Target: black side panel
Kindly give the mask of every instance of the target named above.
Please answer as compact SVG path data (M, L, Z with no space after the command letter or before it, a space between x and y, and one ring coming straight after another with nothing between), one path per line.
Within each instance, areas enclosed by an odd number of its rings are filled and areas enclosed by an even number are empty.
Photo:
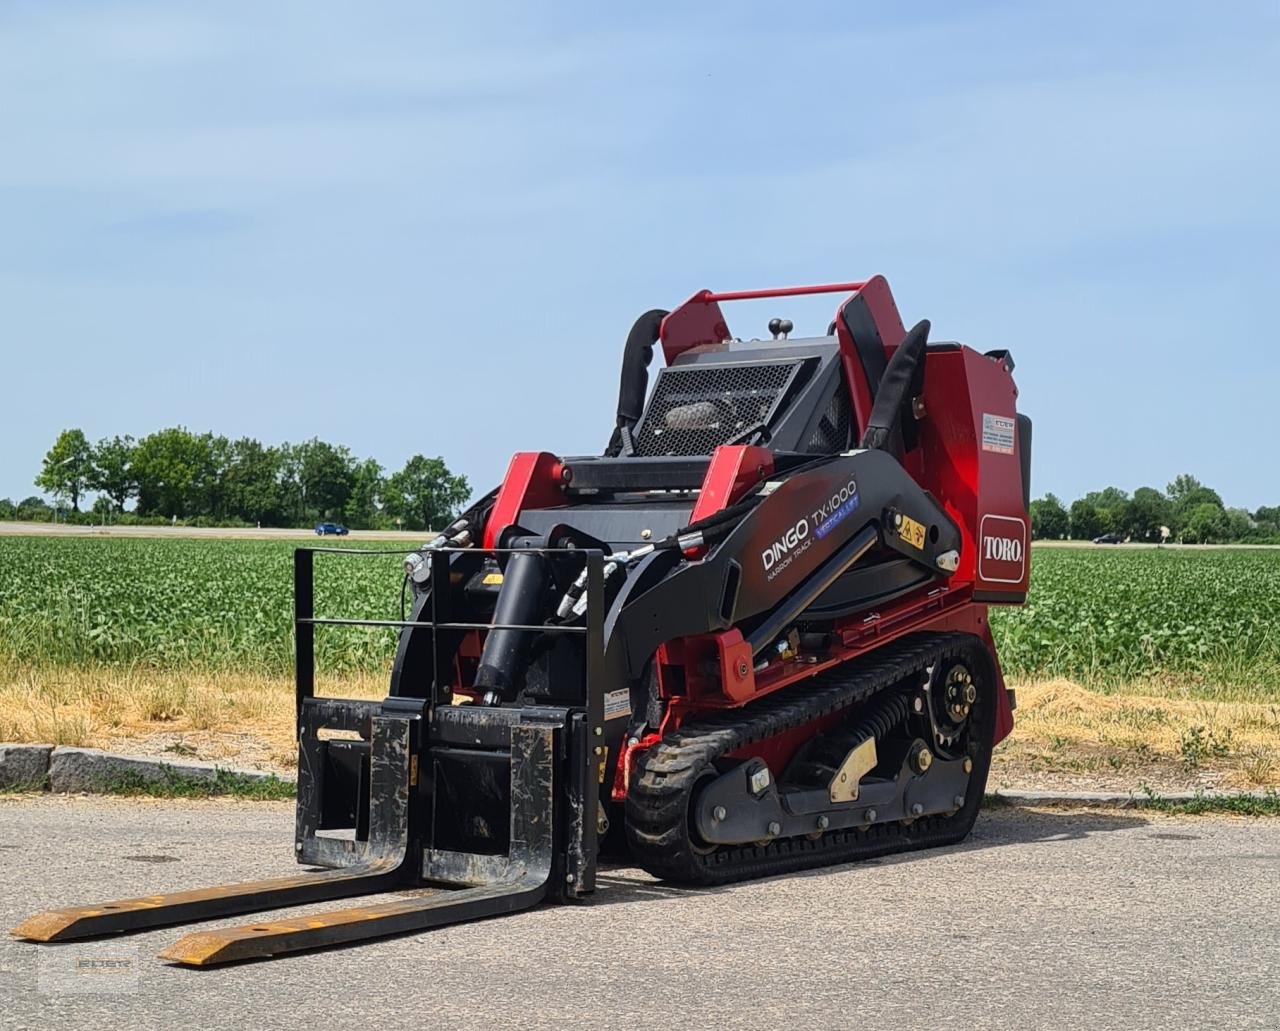
M924 355L930 324L927 320L923 320L910 330L888 363L860 446L866 448L880 448L900 458L905 448L913 447L917 438L911 401L921 393L923 386Z
M887 365L884 349L884 345L873 317L865 300L861 295L855 295L843 307L843 319L855 345L873 401L876 395Z
M935 576L911 560L900 558L865 566L858 565L846 572L805 611L805 619L837 618L875 605L920 586Z
M651 540L660 540L688 526L693 506L692 500L677 504L623 504L613 503L583 504L562 508L539 510L531 509L520 512L521 524L535 535L544 535L565 524L615 547L623 545L637 547Z
M1032 421L1025 414L1017 414L1016 421L1022 480L1022 489L1025 511L1030 512L1031 488Z
M821 574L829 560L868 526L883 527L894 512L900 512L926 527L923 547L914 546L892 530L881 535L883 548L911 561L924 573L939 576L938 555L961 547L960 530L933 498L926 494L889 454L870 449L831 459L790 477L768 495L702 561L686 564L640 595L630 595L608 639L606 657L611 669L637 674L659 644L677 637L707 632L725 625L721 604L730 559L738 566L733 622L738 625L777 608L784 599L803 590L810 578ZM616 651L625 652L625 661L617 661Z
M630 457L614 459L573 457L565 459L566 491L571 495L585 492L608 493L665 490L697 489L702 485L710 460L707 455L699 456L686 456Z

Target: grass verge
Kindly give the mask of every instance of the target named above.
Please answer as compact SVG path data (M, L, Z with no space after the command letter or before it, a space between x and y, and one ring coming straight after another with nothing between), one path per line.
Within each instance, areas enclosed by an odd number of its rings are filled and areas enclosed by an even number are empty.
M1018 684L1014 732L996 751L992 783L999 786L1030 783L1068 788L1084 787L1083 780L1121 791L1145 784L1157 785L1160 790L1186 790L1207 786L1222 789L1280 788L1280 703L1189 697L1182 690L1147 681L1095 691L1065 679Z
M1169 798L1147 789L1126 799L1111 802L1095 801L1084 803L1070 799L1037 801L1035 808L1052 807L1091 808L1140 808L1172 815L1200 815L1229 814L1248 817L1280 817L1280 795L1272 789L1261 795L1240 793L1208 794L1199 791L1193 798ZM1022 803L1005 795L989 794L984 797L984 809L1009 809L1019 807Z
M180 799L226 797L259 801L291 800L296 797L295 784L274 776L256 777L221 769L217 770L212 780L191 777L166 767L160 780L133 775L121 776L104 786L102 793L127 796Z
M1242 794L1228 795L1208 795L1200 794L1190 799L1167 799L1153 792L1146 792L1143 803L1144 807L1174 815L1220 814L1225 813L1251 817L1280 816L1280 795L1274 790L1268 790L1263 796Z
M251 776L219 768L212 779L196 778L165 766L159 780L135 774L122 775L103 784L92 793L129 797L172 799L230 798L254 801L270 801L293 800L296 796L295 784L274 775ZM12 785L4 789L0 794L17 795L46 792L48 788L47 781L38 783Z

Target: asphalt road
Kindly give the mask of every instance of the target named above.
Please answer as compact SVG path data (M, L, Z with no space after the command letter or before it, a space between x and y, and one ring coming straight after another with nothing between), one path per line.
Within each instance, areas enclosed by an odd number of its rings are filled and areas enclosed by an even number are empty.
M605 870L595 904L544 908L515 916L352 947L206 971L169 967L152 957L180 933L172 929L111 941L105 948L141 960L137 988L118 995L39 990L41 964L55 965L62 946L0 945L0 1025L23 1027L444 1027L1041 1028L1280 1027L1280 821L1167 817L1130 813L999 810L983 817L970 841L959 847L701 892L673 890L630 868ZM0 800L0 924L7 927L39 908L290 872L291 810L277 804L140 802L49 797Z

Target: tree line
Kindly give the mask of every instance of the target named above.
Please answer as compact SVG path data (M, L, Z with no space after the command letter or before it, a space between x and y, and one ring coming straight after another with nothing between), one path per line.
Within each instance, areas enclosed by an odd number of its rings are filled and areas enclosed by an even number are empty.
M472 493L466 477L452 473L441 457L412 456L401 470L388 474L374 458L356 458L347 447L316 439L294 444L267 445L247 436L235 440L174 426L142 437L116 436L90 443L80 428L63 430L45 456L34 484L55 499L55 508L36 495L18 502L0 498L0 518L50 520L64 504L72 521L162 522L177 521L207 525L256 525L274 527L299 527L330 519L354 528L430 529L447 525Z
M1225 507L1219 494L1189 474L1179 475L1163 492L1153 487L1139 487L1132 495L1114 486L1090 493L1066 506L1053 493L1031 502L1032 535L1036 539L1070 539L1091 540L1105 534L1118 534L1131 541L1158 542L1166 539L1188 543L1280 543L1280 506L1262 506L1252 513L1244 509Z

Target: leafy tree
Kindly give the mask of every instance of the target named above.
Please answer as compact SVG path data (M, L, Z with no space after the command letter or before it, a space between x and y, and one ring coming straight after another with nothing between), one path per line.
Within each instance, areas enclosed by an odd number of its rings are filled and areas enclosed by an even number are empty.
M441 457L429 458L416 454L406 464L405 468L387 478L383 493L386 513L393 518L400 518L411 530L440 529L453 519L457 511L470 495L470 487L465 476L451 474Z
M15 506L11 499L6 497L0 500L0 519L7 520L15 519L17 514L17 506Z
M1175 503L1175 508L1182 511L1188 511L1202 504L1210 504L1221 510L1225 507L1219 494L1215 491L1205 486L1192 490Z
M52 510L45 500L37 496L29 496L18 503L16 511L16 519L27 521L48 521L52 515Z
M132 465L136 443L132 437L127 435L101 439L92 449L92 465L89 487L107 496L119 511L123 511L127 500L137 491Z
M1196 478L1187 474L1181 474L1168 485L1168 497L1172 504L1171 526L1180 538L1199 539L1195 531L1190 530L1190 514L1197 508L1203 505L1210 505L1222 512L1224 507L1221 499L1217 492L1205 486Z
M1183 501L1192 491L1203 488L1203 484L1195 477L1188 474L1180 474L1167 486L1166 493L1170 501L1176 505Z
M1139 487L1126 507L1123 530L1136 539L1148 541L1161 541L1161 527L1171 527L1173 522L1173 506L1161 491L1150 487Z
M1246 510L1238 508L1230 508L1225 511L1224 539L1230 541L1239 541L1245 539L1253 529L1253 522Z
M1180 534L1188 529L1191 513L1202 506L1208 506L1214 508L1220 513L1225 512L1220 496L1213 490L1203 487L1197 487L1184 494L1173 506L1173 525Z
M292 444L286 441L278 447L277 507L283 522L290 525L304 525L307 520L307 514L305 508L305 493L302 481L303 446Z
M265 447L256 439L244 437L230 444L224 485L228 510L238 518L250 522L270 524L279 520L281 511L278 484L281 457L278 449Z
M138 510L144 514L183 517L201 514L206 502L206 486L213 471L212 438L209 434L198 436L182 427L173 427L148 435L138 442L132 461L138 489Z
M1083 500L1090 504L1098 512L1102 532L1123 532L1129 503L1129 497L1127 492L1113 486L1086 494Z
M203 447L203 463L195 480L189 506L190 514L208 516L223 522L232 514L227 487L227 473L232 460L232 445L225 436L206 433L197 438Z
M1034 539L1061 539L1070 533L1070 522L1068 514L1061 502L1054 494L1049 493L1044 498L1033 500L1030 506L1030 512L1032 527L1032 535Z
M1069 516L1071 537L1075 539L1091 539L1102 533L1102 524L1100 515L1095 507L1084 499L1079 499L1071 504Z
M348 449L313 438L300 446L301 458L299 473L307 511L322 519L340 515L344 510L352 489L354 462Z
M380 464L370 457L355 465L352 473L351 488L344 511L344 519L349 528L366 529L374 526L378 516L378 504L384 481L383 470Z
M1222 541L1226 537L1228 530L1227 517L1221 506L1206 502L1197 505L1188 512L1182 536L1191 542L1210 543Z
M68 429L61 432L44 459L41 471L35 479L35 485L58 498L66 496L71 501L72 511L79 511L79 501L88 486L92 473L92 450L83 432L79 429Z
M1280 506L1261 506L1254 512L1253 517L1256 527L1253 535L1264 538L1271 538L1280 536Z

